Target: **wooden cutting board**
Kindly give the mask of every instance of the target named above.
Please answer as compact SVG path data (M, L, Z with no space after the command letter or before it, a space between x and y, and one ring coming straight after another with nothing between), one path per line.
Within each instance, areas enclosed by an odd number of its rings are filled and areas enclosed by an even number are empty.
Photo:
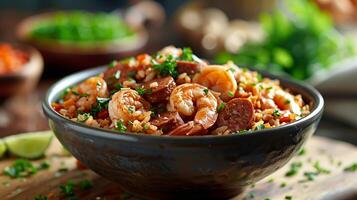
M308 141L305 150L305 154L296 157L286 166L275 173L254 185L249 186L245 193L239 196L234 198L234 200L243 199L262 199L279 200L290 199L316 200L357 199L357 171L353 172L347 172L343 169L357 161L357 147L344 143L320 137L315 136ZM88 180L93 183L93 187L85 190L80 189L76 189L75 192L77 199L96 200L104 199L108 200L115 199L136 199L136 198L122 191L119 186L97 175L90 170L79 170L76 166L76 160L70 156L63 156L59 142L55 139L48 150L46 158L32 162L37 165L45 160L51 164L49 169L40 171L31 177L24 179L12 179L3 175L0 176L0 200L33 200L36 195L45 195L50 199L67 199L61 192L59 186L69 181L77 183L83 180ZM321 167L331 171L327 174L321 174L315 177L314 181L307 181L304 172L313 172L317 170L314 167L317 161ZM289 171L291 163L297 162L303 162L302 166L297 175L290 177L285 176L286 172ZM0 161L0 170L11 164L14 159L9 158L4 160Z

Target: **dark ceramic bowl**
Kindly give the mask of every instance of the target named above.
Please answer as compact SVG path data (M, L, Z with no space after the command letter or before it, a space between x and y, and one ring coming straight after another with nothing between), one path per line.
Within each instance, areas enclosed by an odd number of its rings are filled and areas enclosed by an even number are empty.
M97 68L77 73L66 77L58 82L48 91L43 107L45 113L49 119L50 126L62 144L79 160L95 172L119 184L124 190L144 198L153 199L225 199L238 195L247 185L258 181L276 171L288 162L302 146L307 139L315 132L323 111L323 99L317 91L309 86L289 80L281 80L282 85L289 88L294 92L302 94L304 99L313 105L311 114L295 122L275 128L259 130L247 135L175 137L171 136L154 136L128 133L122 134L112 131L90 127L67 119L58 114L51 108L50 104L57 99L64 89L104 70L104 68Z

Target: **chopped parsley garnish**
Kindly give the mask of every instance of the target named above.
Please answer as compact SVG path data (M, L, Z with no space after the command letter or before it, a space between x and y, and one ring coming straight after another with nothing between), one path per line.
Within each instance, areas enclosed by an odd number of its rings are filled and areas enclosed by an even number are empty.
M344 167L344 171L349 172L353 172L357 171L357 163L354 163L349 166L345 168Z
M285 200L292 200L292 196L285 196Z
M71 93L77 96L79 96L79 93L77 91L71 90L70 91Z
M290 170L286 172L285 176L288 177L290 177L296 175L301 168L302 167L302 163L300 162L293 162L290 166Z
M273 113L273 116L276 117L280 117L281 115L280 111L277 109L275 109Z
M4 175L10 176L12 178L27 177L37 173L38 169L34 166L33 167L32 163L27 160L23 159L18 159L14 161L14 162L11 166L5 167L5 169L3 171Z
M320 166L319 162L315 162L313 166L319 175L320 174L329 174L330 172L330 170L327 170L327 169Z
M105 98L97 97L96 102L97 100L97 104L96 106L91 108L90 114L93 116L97 116L95 115L100 112L104 109L106 109L108 106L108 104L111 99L109 98Z
M78 114L77 118L77 122L79 122L83 123L87 121L91 116L90 113L84 113L82 114Z
M151 89L147 89L139 87L135 89L138 93L138 94L142 96L142 95L147 94L152 94L152 89L150 88Z
M143 130L148 130L149 128L149 127L146 123L144 124L143 125Z
M51 166L50 165L48 162L44 161L42 162L41 162L39 166L37 168L38 170L42 170L47 169Z
M186 47L182 49L182 54L180 58L180 60L189 61L193 61L193 54L191 48Z
M120 120L116 122L115 127L116 125L115 129L121 133L123 133L127 131L127 128L121 120Z
M263 124L258 125L255 129L256 130L260 130L265 129L265 125Z
M233 97L234 97L234 93L230 91L228 91L228 96Z
M289 101L288 99L284 101L284 104L290 104L290 99Z
M108 64L109 69L110 68L114 68L117 64L117 61L115 60L112 61L112 62Z
M284 182L280 184L281 189L282 188L286 187L287 184Z
M298 156L301 156L306 154L306 150L303 148L299 151Z
M117 70L114 75L115 80L116 79L120 79L121 71L119 70Z
M66 184L62 185L59 186L60 189L63 194L67 197L75 197L75 195L74 191L75 185L73 181L68 181Z
M231 68L227 69L233 73L237 70L232 67L229 67Z
M274 87L270 86L265 89L270 90Z
M220 112L224 109L225 105L224 101L223 103L222 101L219 106L218 105L217 110L218 114Z
M86 190L92 188L93 186L92 182L91 182L88 180L83 180L79 182L79 185L82 190Z
M240 130L242 131L238 131L234 132L234 134L241 135L243 135L249 133L249 131L247 130Z
M34 200L48 200L48 197L44 195L45 196L39 195L37 196L36 197L35 195Z
M151 110L151 117L156 117L158 113L164 112L165 110L165 108L161 105L157 105L159 106L155 106L151 107L150 112Z
M169 55L163 63L154 63L153 65L153 69L157 70L161 76L169 76L169 75L175 78L178 76L178 73L176 69L176 62L173 57L172 55Z
M304 175L307 179L307 181L313 181L318 174L317 172L305 172Z
M207 95L209 91L206 87L204 90L203 88L203 92L206 94L204 95Z
M135 107L133 106L127 106L127 111L128 109L129 113L134 113L135 111Z

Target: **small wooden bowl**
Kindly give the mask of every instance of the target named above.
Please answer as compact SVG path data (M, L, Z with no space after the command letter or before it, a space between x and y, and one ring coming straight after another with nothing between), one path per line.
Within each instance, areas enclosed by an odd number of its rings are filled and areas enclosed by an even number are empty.
M35 49L29 46L21 44L12 44L13 47L28 53L29 57L29 61L17 72L4 75L0 75L0 103L8 98L18 94L22 94L31 91L36 85L42 73L43 69L43 59L40 53Z
M40 51L44 58L46 66L51 67L55 71L61 70L62 71L74 71L108 63L115 59L118 59L132 55L141 50L148 40L148 35L146 29L143 27L131 27L135 33L133 38L123 38L116 40L105 42L93 42L86 44L81 44L74 42L61 42L57 40L41 40L31 37L31 32L36 25L58 13L56 12L49 12L51 13L38 14L25 19L17 26L17 35L18 39L35 47Z

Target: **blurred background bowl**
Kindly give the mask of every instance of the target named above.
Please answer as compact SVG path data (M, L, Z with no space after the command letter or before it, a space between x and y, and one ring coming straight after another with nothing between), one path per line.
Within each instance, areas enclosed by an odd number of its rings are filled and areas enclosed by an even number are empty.
M141 50L147 42L148 36L146 29L142 26L129 27L134 31L134 35L130 38L126 37L104 42L94 41L87 44L80 44L76 42L61 42L57 40L52 40L37 39L32 37L31 34L35 26L43 21L52 17L59 12L49 12L28 17L21 22L19 24L17 28L17 36L20 41L30 44L35 47L40 51L44 58L46 65L56 69L53 70L75 71L92 66L107 64L113 60L133 55Z
M41 55L37 50L30 46L22 44L11 44L13 47L26 53L29 55L29 61L17 72L7 74L3 75L0 75L0 97L1 101L4 101L10 97L21 94L29 92L36 86L42 73L43 69L43 59Z

